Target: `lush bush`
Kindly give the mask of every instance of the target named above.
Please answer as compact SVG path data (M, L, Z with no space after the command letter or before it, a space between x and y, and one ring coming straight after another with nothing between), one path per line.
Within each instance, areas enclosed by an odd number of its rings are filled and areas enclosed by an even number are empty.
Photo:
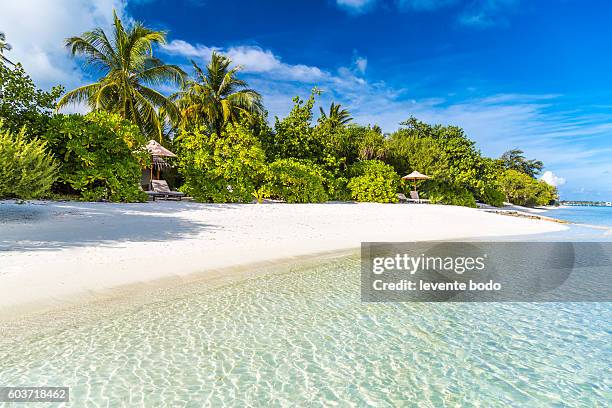
M327 201L328 197L324 185L325 179L320 168L312 163L298 161L294 159L281 159L274 162L269 165L267 181L267 187L270 197L283 200L289 203L298 203L321 202Z
M276 118L273 132L263 135L263 143L267 156L271 160L289 158L305 160L316 160L320 158L322 153L323 147L320 140L316 136L313 128L311 124L312 120L312 110L315 100L315 95L319 92L314 90L308 100L304 101L298 97L293 98L294 106L288 116L282 119Z
M449 173L449 165L444 151L439 142L431 137L415 135L405 129L401 129L390 135L387 145L388 151L386 161L393 166L398 174L404 175L416 170L433 177L442 177Z
M349 170L351 177L347 187L350 190L351 198L358 201L367 202L378 202L382 203L397 202L397 191L399 184L399 177L391 166L377 160L366 160L355 163Z
M537 180L524 173L514 170L506 170L500 178L500 183L508 201L514 204L525 206L532 206L547 205L557 199L557 192L555 187L549 185L543 181Z
M4 128L14 133L18 133L22 128L26 128L26 137L31 139L44 133L50 119L52 111L55 107L55 101L64 90L60 87L55 87L49 92L37 89L33 81L25 72L19 63L13 69L0 63L0 119L4 121Z
M4 129L0 120L0 198L8 198L12 197L24 199L38 198L48 193L57 176L58 164L48 152L44 141L36 140L27 141L25 135L25 128L16 134Z
M391 135L388 142L388 155L387 160L401 175L416 170L431 176L440 183L426 183L423 188L423 192L428 192L428 188L433 188L431 192L438 202L457 204L464 202L471 206L474 199L496 206L502 206L504 196L497 182L499 175L503 170L499 162L482 156L472 140L468 139L461 128L453 126L430 125L411 118L401 124L406 126ZM451 194L458 194L460 197L452 197Z
M458 184L451 181L445 181L431 180L426 182L423 188L424 192L423 196L429 199L434 204L441 204L463 206L475 208L476 206L476 201L472 193L466 188Z
M505 195L501 188L496 185L488 185L490 186L485 186L484 191L481 197L480 196L481 201L487 204L497 207L501 207L504 205Z
M176 143L179 157L179 171L185 180L185 184L180 188L187 194L202 202L247 202L252 201L255 192L263 180L265 173L265 155L259 141L252 133L246 125L228 125L221 135L213 134L209 136L205 133L205 129L197 129L181 133Z
M53 154L61 163L58 182L53 189L59 193L77 193L86 201L104 200L133 202L146 200L146 194L139 188L143 167L148 165L149 155L142 148L145 141L138 127L116 115L102 112L97 112L84 115L56 115L50 122L49 128L44 136Z

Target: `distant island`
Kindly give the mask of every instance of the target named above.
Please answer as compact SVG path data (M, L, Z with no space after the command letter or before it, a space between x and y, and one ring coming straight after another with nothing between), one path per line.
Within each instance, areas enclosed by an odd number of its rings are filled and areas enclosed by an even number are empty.
M610 201L560 201L561 206L562 205L569 206L585 206L606 207L612 207L612 202Z

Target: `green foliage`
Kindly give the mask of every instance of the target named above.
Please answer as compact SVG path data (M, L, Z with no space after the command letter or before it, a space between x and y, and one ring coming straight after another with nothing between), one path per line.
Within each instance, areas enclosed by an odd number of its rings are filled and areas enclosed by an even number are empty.
M19 133L15 134L8 129L4 129L2 121L0 121L0 198L17 198L24 199L39 198L48 194L52 185L57 177L58 164L48 152L45 141L35 140L26 140L24 127Z
M465 202L471 204L474 198L495 206L501 206L501 191L497 184L497 180L500 169L496 162L483 156L475 147L475 143L467 138L462 129L454 126L429 125L412 118L401 124L406 126L391 135L388 142L388 160L401 175L417 170L442 182L440 186L434 183L426 183L423 187L423 192L428 193L430 188L432 194L438 202L450 203ZM453 197L445 194L460 194L459 198ZM468 190L469 196L462 190Z
M341 127L349 123L352 119L348 110L344 108L342 108L340 104L336 104L332 102L329 109L329 113L325 112L325 110L320 106L320 114L319 123L328 123L332 128Z
M423 196L428 198L433 204L441 204L463 206L475 208L476 206L476 201L472 193L464 187L458 184L452 182L441 180L431 180L426 182L425 192Z
M557 199L557 192L555 187L549 185L543 181L539 181L524 173L516 170L506 170L502 175L500 179L500 183L503 190L506 195L507 200L514 204L525 206L536 206L547 205Z
M289 158L316 161L320 159L323 151L323 146L319 137L317 138L311 125L312 119L312 110L314 105L315 95L319 92L315 88L306 103L297 96L293 100L295 105L288 116L281 120L276 117L274 128L274 132L270 133L263 141L267 156L270 160Z
M485 186L483 194L481 198L484 203L497 207L501 207L504 205L504 201L506 197L504 193L501 189L497 184L492 186Z
M56 100L64 90L60 87L55 87L49 92L37 89L33 81L25 72L22 66L18 63L13 69L0 63L0 120L4 120L4 129L17 134L25 126L27 136L31 138L41 135L45 130L51 115Z
M244 125L233 125L229 124L220 136L215 133L209 136L203 128L182 132L178 138L179 171L185 180L182 190L187 194L202 202L249 202L253 199L253 195L265 177L265 155L259 141L248 127ZM263 195L259 197L256 199L263 199Z
M211 133L219 134L227 123L236 123L242 119L254 119L265 114L261 95L253 89L249 89L245 81L237 78L237 73L241 70L240 66L229 67L232 63L231 59L213 51L211 59L204 71L192 60L196 79L187 81L179 93L175 97L181 113L182 125L187 128L203 126L207 126Z
M391 166L377 160L366 160L355 163L349 170L351 178L347 186L350 191L351 197L355 200L365 202L378 202L382 203L397 202L397 191L399 184L399 177Z
M541 172L544 166L542 161L533 159L529 160L524 156L524 152L519 149L513 149L506 152L499 158L504 169L509 170L515 170L526 174L535 178L535 176Z
M320 202L327 201L328 196L324 187L325 178L322 174L321 168L314 164L306 162L301 162L294 159L280 159L270 164L267 180L267 185L270 197L283 200L288 203L297 203Z
M391 135L388 144L388 155L387 162L392 165L399 174L404 175L416 170L435 178L445 176L450 167L447 160L446 155L439 142L431 137L425 137L414 135L404 130L400 130Z
M86 102L92 110L101 110L119 114L122 118L130 120L147 136L161 141L166 117L176 123L179 117L178 111L170 99L150 86L163 84L182 85L185 74L178 66L165 64L153 55L153 46L166 43L166 32L149 29L137 21L126 28L114 11L114 32L107 34L100 28L85 32L81 36L68 38L65 43L73 55L85 57L86 65L104 73L104 76L94 83L77 88L65 94L58 103L58 108L73 103Z
M139 189L142 167L148 164L149 156L142 148L145 140L138 127L116 115L101 112L85 115L57 115L51 120L49 129L44 136L53 154L61 163L59 182L55 187L56 192L76 192L86 201L108 200L129 202L146 200L146 194Z

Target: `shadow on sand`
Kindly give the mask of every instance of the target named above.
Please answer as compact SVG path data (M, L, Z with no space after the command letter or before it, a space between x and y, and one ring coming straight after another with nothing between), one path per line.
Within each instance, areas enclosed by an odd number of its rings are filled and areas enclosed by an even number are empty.
M114 245L130 242L161 242L169 240L188 239L205 231L220 228L214 225L209 224L183 216L186 211L201 210L212 212L226 208L222 205L206 206L197 203L181 202L163 202L128 204L63 202L59 203L32 202L23 204L6 201L0 203L0 252L25 250L30 251L53 250L73 247L97 245Z

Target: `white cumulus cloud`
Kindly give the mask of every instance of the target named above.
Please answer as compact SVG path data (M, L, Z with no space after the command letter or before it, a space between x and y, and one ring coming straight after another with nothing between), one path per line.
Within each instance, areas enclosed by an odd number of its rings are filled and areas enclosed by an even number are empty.
M243 72L254 74L271 74L270 79L322 84L328 82L334 82L341 85L352 83L358 84L362 83L360 79L351 75L334 76L327 71L320 69L319 67L301 64L289 64L284 62L270 50L267 50L257 46L246 45L236 46L226 48L210 46L199 44L194 45L182 40L174 40L162 47L168 54L179 55L197 60L209 61L213 51L227 55L235 64L243 66ZM363 59L363 61L356 60L356 66L358 70L365 69L368 60Z
M540 179L541 180L552 186L556 187L564 185L566 182L565 178L559 177L556 175L551 171L546 171L542 176Z
M96 27L110 28L112 23L112 13L115 8L120 16L125 17L126 0L57 0L51 1L29 0L4 1L0 15L0 29L6 33L7 41L13 48L6 56L14 62L20 62L38 85L44 89L59 84L69 87L77 86L83 83L83 74L77 62L71 58L64 46L64 40L68 37L75 36Z

